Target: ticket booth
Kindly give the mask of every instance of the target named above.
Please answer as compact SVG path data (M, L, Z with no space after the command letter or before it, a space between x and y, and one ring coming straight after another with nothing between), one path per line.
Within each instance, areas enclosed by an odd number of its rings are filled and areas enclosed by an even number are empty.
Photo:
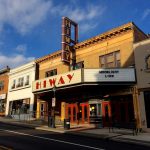
M102 121L102 100L96 99L92 99L90 100L89 100L90 114L90 122L91 124L95 124L97 128L98 127L102 127L103 126Z

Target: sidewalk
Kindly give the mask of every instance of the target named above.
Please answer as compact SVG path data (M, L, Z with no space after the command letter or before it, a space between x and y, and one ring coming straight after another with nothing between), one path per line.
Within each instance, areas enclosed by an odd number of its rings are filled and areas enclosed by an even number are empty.
M91 126L75 125L71 125L70 129L68 130L64 129L64 127L60 125L55 128L51 128L46 125L42 125L41 122L37 121L24 122L12 119L6 118L1 118L0 116L0 122L7 123L5 124L10 124L16 126L21 126L32 129L42 130L55 132L68 134L84 136L86 137L99 139L102 140L110 140L120 142L132 143L137 144L148 146L150 146L150 133L142 132L137 135L133 136L133 134L131 130L122 129L114 129L114 131L109 132L109 129L107 128L95 129L95 128Z

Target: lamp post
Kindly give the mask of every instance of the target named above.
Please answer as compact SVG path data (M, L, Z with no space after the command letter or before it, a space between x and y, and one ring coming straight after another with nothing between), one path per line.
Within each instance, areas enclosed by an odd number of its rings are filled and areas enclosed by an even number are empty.
M55 128L55 113L56 99L55 93L56 91L56 87L55 84L52 90L54 95L53 94L52 103L52 128Z

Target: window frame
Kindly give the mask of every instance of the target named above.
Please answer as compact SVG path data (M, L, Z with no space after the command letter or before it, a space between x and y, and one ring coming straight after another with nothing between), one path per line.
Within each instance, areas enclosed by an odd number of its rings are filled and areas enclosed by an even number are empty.
M57 75L57 69L53 69L45 72L45 76L46 78L49 77L56 75Z
M104 55L99 56L99 64L100 68L117 68L121 67L120 51L120 50L118 50ZM117 54L119 54L119 59L117 58ZM110 67L109 64L112 64Z
M2 81L4 80L0 81L0 91L3 91L4 89L4 81Z

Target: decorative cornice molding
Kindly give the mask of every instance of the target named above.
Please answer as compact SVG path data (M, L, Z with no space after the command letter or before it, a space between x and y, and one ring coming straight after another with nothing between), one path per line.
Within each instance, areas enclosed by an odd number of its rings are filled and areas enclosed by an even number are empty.
M51 54L45 56L37 59L36 61L35 59L35 63L42 63L44 61L56 58L61 56L61 50L59 50Z
M113 38L115 36L117 36L123 33L125 33L129 31L133 30L133 23L131 22L126 24L125 24L119 27L113 29L104 33L89 39L79 43L75 45L75 49L77 49L82 48L86 46L91 46L89 45L94 44L98 42Z

